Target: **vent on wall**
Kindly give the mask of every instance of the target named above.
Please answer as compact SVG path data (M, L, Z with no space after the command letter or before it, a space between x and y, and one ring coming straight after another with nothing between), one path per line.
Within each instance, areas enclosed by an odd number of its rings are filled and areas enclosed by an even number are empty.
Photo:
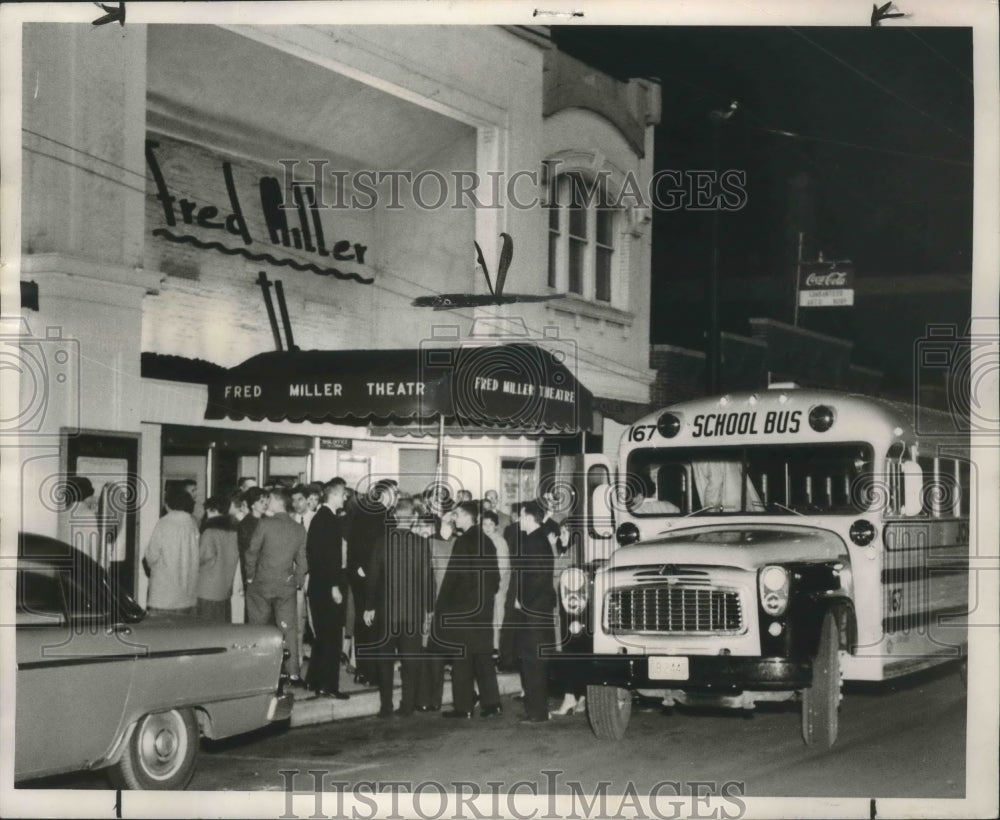
M37 282L20 280L20 298L22 309L37 311L39 310L39 290Z
M194 261L189 259L164 258L161 263L161 269L166 275L177 278L198 281L200 278L200 269Z

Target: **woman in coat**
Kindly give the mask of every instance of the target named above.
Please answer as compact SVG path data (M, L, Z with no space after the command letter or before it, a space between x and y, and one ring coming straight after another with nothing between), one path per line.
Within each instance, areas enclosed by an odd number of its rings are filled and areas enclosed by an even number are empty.
M199 571L197 591L197 616L202 620L225 623L230 622L230 601L239 560L237 534L228 513L231 499L227 496L218 495L206 501L206 514L199 541Z

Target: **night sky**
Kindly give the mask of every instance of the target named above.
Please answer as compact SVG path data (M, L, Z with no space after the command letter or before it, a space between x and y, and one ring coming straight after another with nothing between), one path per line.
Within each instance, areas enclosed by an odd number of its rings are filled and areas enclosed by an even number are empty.
M752 280L755 287L722 293L721 329L748 334L748 316L766 316L791 323L794 300L794 267L798 230L806 233L804 258L852 259L858 281L889 277L898 288L893 294L856 299L856 308L805 310L799 324L854 340L856 363L884 370L887 386L908 390L912 344L928 322L956 322L964 327L970 311L968 291L919 295L908 284L929 274L968 278L972 267L973 99L970 28L910 28L886 25L880 28L555 27L552 35L561 49L621 79L638 76L657 78L662 83L663 117L656 131L655 167L681 170L719 168L747 171L747 204L741 211L722 213L720 224L720 279ZM711 265L711 213L675 211L653 213L652 343L670 343L703 349L706 312L702 286ZM734 99L740 106L722 126L714 125L709 112L728 109ZM719 127L717 160L712 135Z

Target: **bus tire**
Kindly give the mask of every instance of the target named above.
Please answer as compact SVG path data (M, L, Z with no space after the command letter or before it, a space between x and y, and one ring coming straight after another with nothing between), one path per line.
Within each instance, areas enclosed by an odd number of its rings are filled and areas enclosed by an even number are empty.
M839 629L835 613L827 612L823 618L817 652L813 662L813 679L811 687L803 690L801 708L802 734L806 745L824 749L832 748L838 733L841 684Z
M593 732L598 739L621 741L629 723L632 707L632 697L629 691L620 687L596 685L588 685L586 694L588 719Z

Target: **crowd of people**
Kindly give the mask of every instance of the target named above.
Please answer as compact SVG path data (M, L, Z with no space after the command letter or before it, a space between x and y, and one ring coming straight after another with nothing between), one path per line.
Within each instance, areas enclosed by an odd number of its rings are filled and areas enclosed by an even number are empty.
M446 668L451 667L452 708L443 715L455 719L472 719L477 701L483 719L502 714L497 670L519 670L526 723L541 723L553 715L583 711L582 692L566 692L561 706L550 714L548 660L558 636L556 577L560 568L573 561L570 534L554 514L551 496L514 505L509 514L501 509L497 492L490 490L478 501L463 489L452 499L431 494L403 495L394 480L378 480L364 493L355 493L341 477L322 484L258 487L254 479L242 479L236 492L209 497L200 526L195 522L193 493L181 485L167 488L164 514L153 531L145 555L149 578L148 611L152 617L171 615L222 623L233 619L232 594L242 588L246 623L276 625L282 632L287 652L285 670L291 686L313 689L319 696L346 699L340 677L353 674L356 683L378 687L381 718L436 711L442 707ZM402 687L399 705L393 703L395 667L399 663ZM312 652L304 663L305 637Z

